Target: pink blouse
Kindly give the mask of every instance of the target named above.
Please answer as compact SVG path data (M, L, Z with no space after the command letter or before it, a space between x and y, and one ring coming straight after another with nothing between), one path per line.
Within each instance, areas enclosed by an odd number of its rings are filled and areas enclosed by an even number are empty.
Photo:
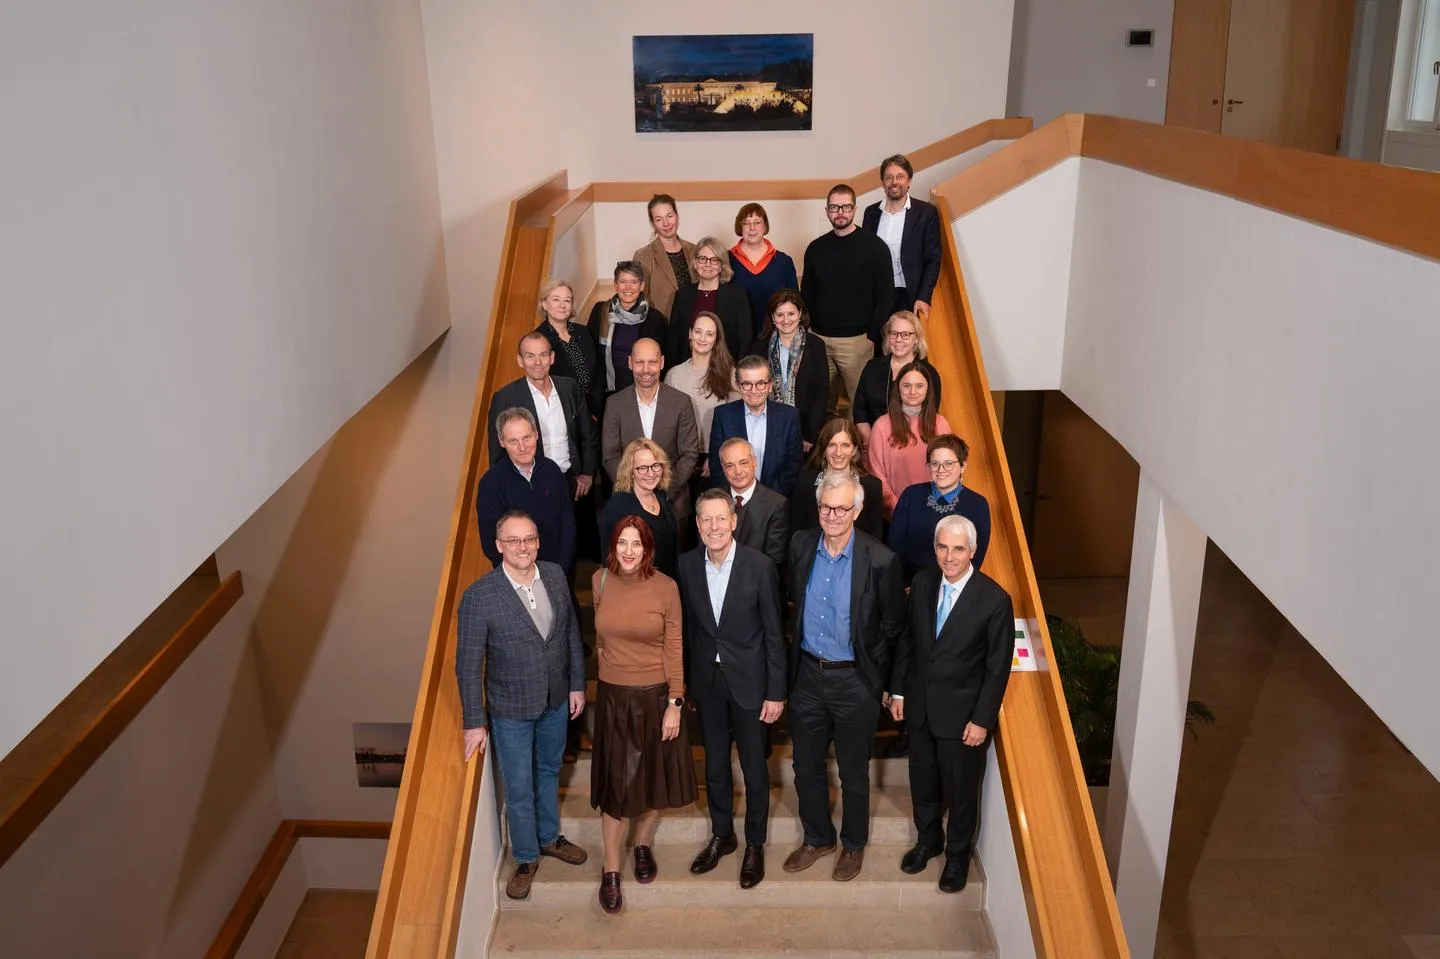
M874 423L868 443L867 452L868 469L879 479L882 488L885 516L890 516L901 492L911 485L930 481L926 455L926 444L918 440L919 416L908 417L913 441L906 447L898 449L890 445L892 431L889 415L884 415ZM950 433L952 429L943 415L936 415L936 435Z

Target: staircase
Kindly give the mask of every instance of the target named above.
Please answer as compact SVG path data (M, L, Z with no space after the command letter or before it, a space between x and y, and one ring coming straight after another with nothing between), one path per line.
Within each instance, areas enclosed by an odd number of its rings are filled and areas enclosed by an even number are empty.
M633 880L633 861L628 846L622 868L623 912L613 918L602 913L596 898L603 857L598 812L589 806L589 756L561 771L561 832L590 853L587 863L574 867L543 857L528 900L516 903L503 894L514 867L508 855L497 894L500 911L490 951L492 956L572 957L830 957L875 956L988 959L996 954L984 912L985 882L979 862L973 863L967 888L956 896L940 893L936 887L943 857L932 861L924 873L910 877L899 870L899 860L914 842L906 760L876 758L871 761L871 837L861 875L846 884L831 880L832 855L798 875L784 872L782 862L802 840L788 746L777 746L770 761L772 788L765 880L751 891L738 888L741 852L725 857L714 871L698 877L689 873L689 863L710 836L700 749L696 748L697 803L662 815L653 848L660 872L654 883L643 886ZM735 801L737 831L743 829L743 793ZM829 766L833 797L839 792L833 759ZM732 768L737 790L744 781L732 756Z

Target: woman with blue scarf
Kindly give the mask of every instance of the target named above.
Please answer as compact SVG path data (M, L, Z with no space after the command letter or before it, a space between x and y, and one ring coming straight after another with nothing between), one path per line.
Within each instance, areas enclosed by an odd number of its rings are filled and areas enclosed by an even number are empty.
M902 492L895 506L887 540L888 546L901 557L905 583L908 587L916 572L936 565L933 540L935 528L942 517L957 514L969 519L976 527L977 543L972 565L980 569L987 551L991 530L990 508L984 495L963 486L962 480L968 461L968 445L954 434L941 434L927 445L927 465L931 478L930 482L911 485Z

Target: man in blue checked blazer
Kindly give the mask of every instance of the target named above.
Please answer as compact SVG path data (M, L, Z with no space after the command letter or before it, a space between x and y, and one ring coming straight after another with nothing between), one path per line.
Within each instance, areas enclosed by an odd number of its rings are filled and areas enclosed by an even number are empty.
M456 669L463 712L465 755L468 760L477 750L484 751L491 736L503 784L511 847L518 865L505 888L510 899L527 899L541 855L548 855L575 866L584 862L588 855L559 833L558 784L569 719L579 716L585 705L585 679L580 631L566 577L559 565L537 560L540 543L536 524L525 512L509 511L500 517L493 531L502 563L466 589L458 613Z

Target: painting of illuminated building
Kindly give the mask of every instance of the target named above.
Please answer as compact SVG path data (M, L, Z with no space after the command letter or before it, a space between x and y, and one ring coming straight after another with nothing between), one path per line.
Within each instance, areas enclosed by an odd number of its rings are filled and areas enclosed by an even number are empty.
M794 130L811 130L812 110L813 34L761 34L753 35L639 36L633 38L636 132L668 132Z

